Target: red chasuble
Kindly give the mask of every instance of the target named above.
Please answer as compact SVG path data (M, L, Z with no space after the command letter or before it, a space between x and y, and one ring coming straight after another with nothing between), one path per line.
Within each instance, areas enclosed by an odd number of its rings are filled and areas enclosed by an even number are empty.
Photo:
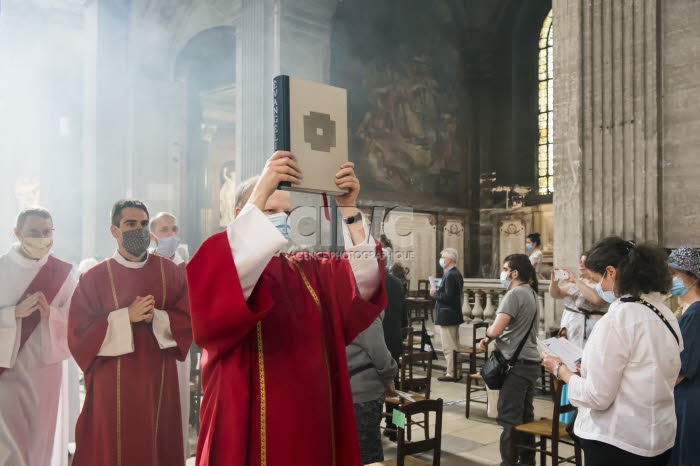
M370 325L387 304L381 272L382 285L370 301L359 297L349 260L327 255L303 259L299 256L275 256L266 267L249 300L245 301L225 230L207 239L187 266L187 271L194 338L204 351L201 363L204 393L201 409L201 428L197 452L197 465L202 466L356 466L361 464L345 349L358 333Z
M83 274L72 298L68 324L68 341L71 352L85 374L86 399L76 427L76 451L72 466L175 466L184 464L183 439L177 375L175 359L183 360L192 341L185 275L172 261L150 254L145 265L138 269L127 268L109 258ZM97 356L105 338L108 326L108 314L115 310L128 307L136 297L154 295L156 309L167 311L176 347L161 350L149 324L143 322L132 324L134 351L120 356Z

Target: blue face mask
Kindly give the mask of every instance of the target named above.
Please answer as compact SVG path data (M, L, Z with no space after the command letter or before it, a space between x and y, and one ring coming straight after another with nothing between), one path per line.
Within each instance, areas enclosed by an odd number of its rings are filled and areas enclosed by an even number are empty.
M613 303L617 299L613 291L604 291L602 288L602 279L601 282L600 282L595 285L595 289L600 297L604 300L609 303ZM604 272L603 279L605 278L605 274Z
M500 281L502 285L505 289L509 289L512 280L508 280L508 272L504 271L502 271L500 275Z
M684 282L683 282L682 278L678 277L673 278L672 286L670 292L673 296L680 297L684 296L689 290L689 288L685 286Z
M268 219L287 240L289 240L291 232L291 227L288 223L288 215L284 212L280 212L275 214L269 215L267 217Z
M177 249L180 243L180 238L177 236L171 236L158 239L156 251L161 255L168 258L172 258L174 256Z
M441 258L440 257L439 262L440 267L444 269L445 267L445 262L443 258Z
M533 250L534 248L533 244L531 243L526 243L526 249L529 250Z

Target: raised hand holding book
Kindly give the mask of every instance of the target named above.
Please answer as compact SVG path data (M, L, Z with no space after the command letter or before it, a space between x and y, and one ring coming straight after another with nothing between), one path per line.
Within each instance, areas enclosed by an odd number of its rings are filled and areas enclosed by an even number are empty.
M315 193L337 195L345 194L347 190L338 188L335 182L335 176L343 163L348 161L347 94L345 89L283 75L274 78L273 84L274 118L274 151L282 150L292 152L303 176L299 183L281 182L277 189Z

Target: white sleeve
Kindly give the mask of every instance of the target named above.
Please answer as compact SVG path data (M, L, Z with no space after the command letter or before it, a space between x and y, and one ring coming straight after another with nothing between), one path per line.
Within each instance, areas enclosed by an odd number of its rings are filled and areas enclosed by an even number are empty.
M596 410L605 410L610 406L617 396L625 367L629 361L630 351L630 345L626 338L624 333L620 333L612 320L596 324L596 330L587 343L584 351L583 360L585 371L585 377L573 376L569 379L568 396L570 401L574 406L590 408Z
M70 273L58 293L50 304L50 310L48 318L42 318L39 327L41 342L42 361L46 364L53 364L69 358L70 354L67 341L67 328L68 316L71 298L77 282L73 274Z
M381 274L379 268L378 258L376 256L376 242L373 237L369 234L367 226L363 218L363 227L365 234L365 240L358 245L348 246L353 244L347 224L341 220L345 247L356 282L358 291L361 297L368 299L374 296L380 285L381 281Z
M21 319L15 318L15 306L8 306L0 308L0 367L6 368L10 368L14 366L19 349L21 337Z
M245 300L249 298L262 273L272 257L284 247L288 242L284 237L257 207L252 204L247 204L240 213L227 227L227 234L232 255Z
M122 308L115 311L110 312L108 316L108 326L104 341L97 355L100 356L118 356L130 353L134 351L134 346L132 329L127 308Z
M177 343L174 339L170 325L169 314L165 311L154 309L154 313L152 325L152 331L161 349L176 347Z

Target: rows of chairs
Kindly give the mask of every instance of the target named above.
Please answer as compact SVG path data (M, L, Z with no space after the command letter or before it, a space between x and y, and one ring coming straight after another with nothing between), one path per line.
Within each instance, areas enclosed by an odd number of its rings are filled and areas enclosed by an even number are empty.
M373 466L383 465L388 466L426 466L431 465L440 466L442 415L443 399L430 400L431 390L433 356L432 351L421 351L421 335L427 315L419 312L413 317L409 314L409 325L402 329L403 343L402 355L399 361L399 379L398 390L403 394L407 394L411 399L401 396L387 398L387 403L397 405L397 409L405 414L405 427L396 427L397 437L397 458L374 464ZM431 463L427 463L413 456L417 453L433 450L433 459ZM415 427L423 430L422 440L416 441L412 440L412 432ZM435 417L434 436L430 437L430 416L432 412ZM383 413L387 418L391 419L393 413ZM417 324L421 330L415 329Z

